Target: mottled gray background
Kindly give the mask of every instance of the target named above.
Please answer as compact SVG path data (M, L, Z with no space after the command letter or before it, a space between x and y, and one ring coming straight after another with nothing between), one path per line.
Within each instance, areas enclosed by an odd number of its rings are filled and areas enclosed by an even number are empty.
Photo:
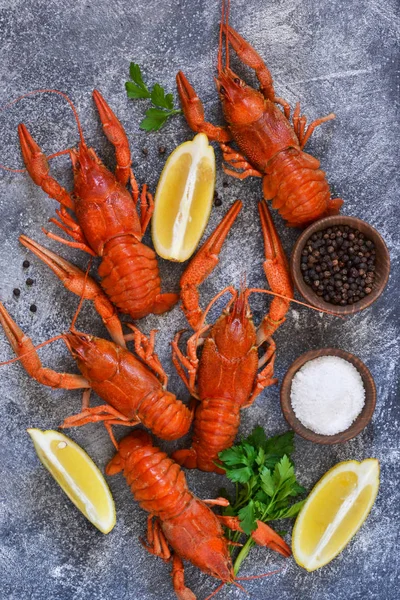
M297 438L295 460L300 481L309 489L329 467L342 460L378 457L382 467L382 483L377 502L361 531L337 559L313 575L265 550L253 549L242 574L256 574L280 566L286 571L269 579L245 582L252 599L280 598L284 600L398 599L398 510L399 412L396 391L399 352L396 321L399 205L397 189L398 92L396 41L398 28L396 0L317 0L233 0L230 21L264 57L274 77L277 93L293 104L299 99L310 120L334 110L338 118L318 129L306 149L321 160L334 194L345 198L343 213L364 218L381 232L391 252L392 272L385 294L370 309L344 321L294 306L276 337L278 348L276 372L280 380L295 357L308 349L334 345L355 353L368 365L376 380L378 397L374 420L356 440L333 447L322 447ZM218 1L170 0L126 1L0 0L1 58L0 106L34 88L54 87L69 93L78 109L87 139L110 166L115 165L112 149L104 138L90 94L95 86L100 89L126 127L132 150L136 177L154 192L165 158L157 153L160 143L170 150L193 135L180 116L158 133L148 135L137 128L148 104L127 100L124 89L130 60L141 63L146 81L163 83L169 91L175 90L174 75L182 67L205 103L207 116L216 122L222 121L214 83L220 5ZM25 428L53 428L80 408L81 392L53 391L30 380L19 364L1 368L0 437L1 506L0 597L9 600L174 599L168 565L144 552L137 539L145 530L146 515L137 507L122 476L109 479L117 508L117 525L108 536L100 534L79 514L39 463ZM40 230L57 206L25 176L1 171L0 175L1 299L16 320L37 344L67 328L77 304L50 271L18 243L17 235L24 232L85 268L88 257L46 240ZM207 232L212 229L235 197L244 199L244 208L224 248L219 266L202 290L204 302L227 284L238 285L244 272L251 286L264 286L263 249L256 207L262 191L259 179L241 182L226 178L220 169L221 155L217 149L218 176L217 187L224 204L213 210ZM0 163L22 166L15 128L22 119L48 154L75 144L78 138L71 111L60 98L47 95L25 100L0 115L1 146ZM262 424L271 435L288 429L279 408L279 387L267 389L251 409L243 412L240 434L248 433L255 424ZM144 332L159 327L157 349L170 376L170 388L186 400L187 394L171 366L169 342L174 332L187 324L177 307L170 314L141 321ZM113 448L101 424L67 432L88 451L102 469L113 454ZM220 476L189 472L189 485L202 497L215 496L224 480ZM40 351L44 363L57 369L76 369L61 341ZM187 565L187 583L202 600L216 587L216 581ZM78 322L82 330L107 335L89 303L85 305ZM160 261L164 290L176 289L182 266ZM53 174L66 185L72 184L69 159L62 157L52 162ZM273 214L288 253L299 231L287 230L277 213ZM269 307L265 296L253 299L255 322ZM0 361L13 356L4 335L0 334ZM245 598L242 592L233 587L224 589L217 598ZM233 66L255 85L253 74L233 60ZM21 267L25 257L32 261L29 270ZM12 296L15 286L22 290L19 300ZM39 307L35 315L28 310L33 302ZM35 280L32 288L25 285L27 276Z

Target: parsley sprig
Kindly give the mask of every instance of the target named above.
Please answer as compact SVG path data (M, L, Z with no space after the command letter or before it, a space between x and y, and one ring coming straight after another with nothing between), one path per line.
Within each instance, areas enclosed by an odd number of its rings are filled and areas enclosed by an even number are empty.
M293 439L294 433L290 432L267 439L266 435L262 427L256 427L251 435L238 444L219 453L219 457L222 462L221 466L226 472L226 476L235 483L236 489L235 500L230 499L225 489L220 492L230 500L230 505L222 511L224 515L238 516L244 531L248 536L257 528L256 521L260 520L264 522L296 516L306 500L292 502L296 497L305 492L304 488L298 484L290 457L294 449ZM249 537L237 556L234 565L235 574L237 574L243 561L254 544L253 539ZM242 534L228 531L228 535L231 540L237 542Z
M171 116L182 113L181 109L175 109L173 94L169 93L165 94L164 88L160 85L157 82L150 91L144 82L139 65L135 63L130 63L130 76L132 80L125 83L125 87L127 92L128 98L135 99L150 99L154 107L147 110L145 119L140 123L140 128L149 131L155 131L161 128Z

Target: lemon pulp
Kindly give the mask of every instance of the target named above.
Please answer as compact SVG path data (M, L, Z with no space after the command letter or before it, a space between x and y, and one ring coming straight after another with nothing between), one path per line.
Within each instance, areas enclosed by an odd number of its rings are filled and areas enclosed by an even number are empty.
M325 474L312 491L297 518L293 533L292 545L294 558L299 565L311 571L321 567L328 563L343 549L358 530L368 515L376 498L379 486L379 462L375 459L368 459L359 463L355 461L349 461L338 464Z
M177 147L168 158L160 178L155 195L155 208L152 223L152 235L155 248L158 254L164 258L181 262L188 259L192 255L198 244L209 218L213 198L215 183L215 157L213 148L209 145L207 135L198 133L192 141L186 142Z
M95 526L104 533L108 533L115 526L115 507L109 488L100 471L84 450L69 438L63 434L54 430L42 431L38 429L27 429L31 437L40 460L74 504L89 520Z

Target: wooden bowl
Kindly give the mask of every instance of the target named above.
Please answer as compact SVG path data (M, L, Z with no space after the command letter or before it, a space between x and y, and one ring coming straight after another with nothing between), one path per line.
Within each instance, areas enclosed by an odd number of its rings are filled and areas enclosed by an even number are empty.
M288 370L283 380L280 392L281 407L285 418L289 425L297 434L306 439L313 442L323 444L333 444L345 442L357 436L366 426L370 422L375 408L376 400L376 387L372 376L369 370L361 360L352 354L340 349L331 348L308 351L297 358ZM360 414L350 427L344 431L334 435L324 435L316 433L304 426L296 416L292 408L290 396L293 376L307 362L313 359L328 355L331 356L337 356L346 360L354 365L357 369L362 379L365 390L365 404Z
M363 310L372 304L382 293L388 280L390 269L390 258L388 250L384 241L380 234L370 225L363 220L353 217L338 215L324 218L314 223L304 230L296 242L291 255L290 264L292 277L296 287L308 303L318 308L324 309L340 315L349 315ZM347 225L362 232L364 235L374 243L376 251L376 262L375 279L373 284L371 293L367 295L356 303L344 306L340 306L329 303L315 293L311 287L304 282L303 276L300 268L302 252L308 239L315 233L321 230L338 225Z

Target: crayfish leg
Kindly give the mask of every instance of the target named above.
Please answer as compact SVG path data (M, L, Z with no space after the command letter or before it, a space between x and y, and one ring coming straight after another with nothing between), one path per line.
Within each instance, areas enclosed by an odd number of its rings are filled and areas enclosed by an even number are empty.
M101 94L98 90L93 90L93 99L96 105L102 124L104 133L115 149L117 165L115 175L118 181L123 185L127 185L131 171L131 156L128 139L125 131L121 123Z
M90 384L82 375L63 373L59 373L51 369L43 367L36 350L31 340L19 327L13 320L3 305L0 302L0 323L14 351L19 358L22 365L30 376L40 383L53 388L71 389L90 388ZM57 336L58 339L62 336Z
M171 575L172 577L174 590L178 599L179 600L196 600L196 596L190 589L185 586L184 579L184 568L182 560L178 555L174 554L172 560L173 562Z
M242 207L242 202L238 199L230 208L214 231L209 237L191 261L182 276L180 281L182 304L182 308L188 321L193 329L197 331L201 321L203 313L199 305L199 293L197 288L208 277L219 262L219 254L226 238Z
M35 141L24 124L18 125L18 132L23 159L29 174L34 182L39 186L51 197L67 208L74 210L74 202L67 190L60 185L54 178L49 175L50 168L46 156L41 150L39 146Z
M231 140L231 135L226 127L220 126L216 126L204 120L204 108L200 99L182 71L179 71L176 77L177 86L182 108L187 122L190 128L196 132L204 132L211 141L226 142Z
M293 285L290 276L287 258L267 205L265 201L261 201L258 206L264 242L265 254L265 260L263 264L264 271L270 287L272 291L290 298L294 295ZM265 317L259 327L257 334L257 343L260 345L269 338L284 321L287 312L289 308L289 301L275 296L271 303L269 312Z
M225 32L232 47L241 61L255 71L256 76L260 83L260 88L264 97L272 101L275 101L275 94L273 84L272 76L269 70L260 56L252 46L229 25L227 24Z
M252 532L251 537L258 545L268 547L286 557L291 556L291 549L283 539L270 527L261 521L257 519L257 526L256 530ZM224 516L216 515L221 524L233 531L238 531L243 532L239 518L234 516Z
M21 235L18 240L32 252L50 268L61 281L67 289L81 298L93 301L96 309L114 342L123 347L126 347L121 324L116 309L96 281L76 266L66 260L25 235Z
M171 557L171 553L168 546L168 543L162 530L158 519L153 520L153 516L149 514L147 524L147 540L139 538L144 548L150 553L161 558L165 561L168 561Z

